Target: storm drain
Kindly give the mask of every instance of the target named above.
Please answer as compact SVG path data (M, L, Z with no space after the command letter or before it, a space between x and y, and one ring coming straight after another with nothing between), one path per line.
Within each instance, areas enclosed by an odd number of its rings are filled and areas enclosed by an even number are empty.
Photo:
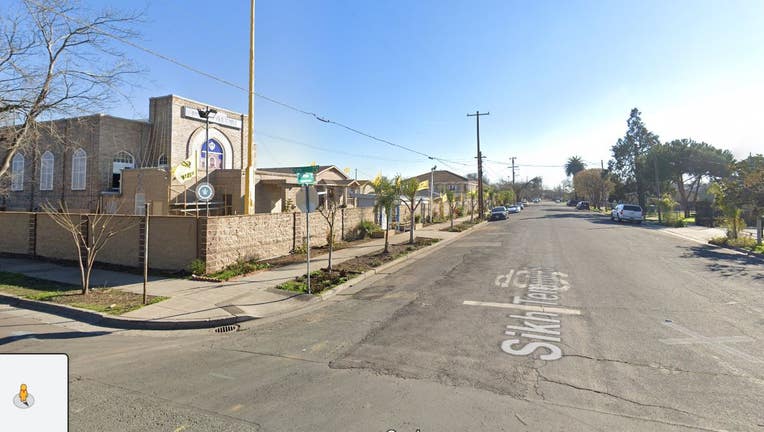
M225 325L227 326L222 326L214 329L215 334L216 333L225 333L238 331L240 327L239 325Z

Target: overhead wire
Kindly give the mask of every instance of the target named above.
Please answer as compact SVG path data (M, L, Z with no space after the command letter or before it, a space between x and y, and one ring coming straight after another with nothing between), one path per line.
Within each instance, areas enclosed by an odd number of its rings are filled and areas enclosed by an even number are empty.
M459 163L434 156L429 154L376 136L338 121L332 120L314 112L302 109L293 105L262 94L254 91L255 96L272 103L313 118L324 123L331 124L367 138L382 143L414 153L432 160L436 160L446 164L446 162ZM230 81L182 62L174 58L142 46L123 37L98 29L93 30L102 35L113 39L146 53L174 64L182 68L231 87L247 92L249 92L249 89ZM80 25L85 25L87 24L64 13L56 11L51 11L55 14ZM29 0L33 3L40 6L39 3Z

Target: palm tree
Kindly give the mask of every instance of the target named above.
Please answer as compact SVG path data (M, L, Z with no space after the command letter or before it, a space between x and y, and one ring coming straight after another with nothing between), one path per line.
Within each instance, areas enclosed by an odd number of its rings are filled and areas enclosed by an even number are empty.
M383 176L379 175L371 182L376 195L376 205L378 209L384 209L385 211L386 224L384 253L389 253L389 237L390 215L396 200L399 197L396 185L398 182L398 178L391 180Z
M580 156L573 156L568 159L565 165L565 172L568 177L573 176L577 173L585 169L586 165L583 160Z

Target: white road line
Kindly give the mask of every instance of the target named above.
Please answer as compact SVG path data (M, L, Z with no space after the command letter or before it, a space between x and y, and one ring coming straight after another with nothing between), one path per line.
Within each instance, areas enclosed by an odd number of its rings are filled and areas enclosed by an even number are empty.
M751 338L733 336L729 337L705 337L698 333L672 322L664 322L665 325L674 329L690 337L688 338L659 339L659 341L665 344L677 344L677 340L683 341L680 344L702 344L717 352L733 355L753 363L764 363L764 360L760 359L756 357L726 345L723 343L745 342L749 342Z
M507 303L472 301L466 300L462 302L465 305L480 306L501 308L540 312L545 312L568 315L581 315L581 311L574 309L555 307L550 307L530 305Z

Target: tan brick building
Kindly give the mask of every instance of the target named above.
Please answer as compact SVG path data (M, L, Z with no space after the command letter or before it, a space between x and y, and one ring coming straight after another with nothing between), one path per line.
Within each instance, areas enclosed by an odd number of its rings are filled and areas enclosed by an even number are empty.
M35 141L21 148L13 158L10 171L1 185L0 207L9 210L37 210L45 202L65 202L72 211L94 211L100 207L106 211L131 214L141 212L145 202L155 203L153 213L159 214L196 212L199 206L193 192L195 184L205 179L205 163L209 161L210 180L221 192L213 204L219 213L225 209L231 213L242 210L243 180L241 169L245 167L247 127L245 115L173 95L150 98L148 120L130 120L102 114L44 122ZM170 168L189 158L198 159L198 175L189 183L181 184L170 177ZM209 141L205 144L206 122L201 114L209 108L215 110L209 121Z

